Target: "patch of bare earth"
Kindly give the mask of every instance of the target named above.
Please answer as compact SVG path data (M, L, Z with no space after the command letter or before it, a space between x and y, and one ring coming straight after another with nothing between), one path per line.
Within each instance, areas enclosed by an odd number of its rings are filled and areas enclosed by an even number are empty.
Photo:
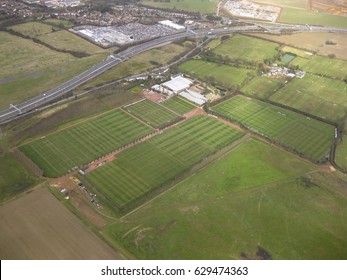
M118 253L96 235L92 230L87 227L45 188L41 188L7 203L0 207L0 232L1 236L0 241L0 259L108 259L123 259L122 255Z

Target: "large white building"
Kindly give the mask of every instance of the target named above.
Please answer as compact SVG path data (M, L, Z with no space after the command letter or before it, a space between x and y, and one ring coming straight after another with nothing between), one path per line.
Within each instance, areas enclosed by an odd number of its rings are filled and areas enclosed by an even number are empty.
M190 86L194 83L190 80L185 78L181 75L174 77L170 80L160 85L168 89L174 93L177 94L181 92L190 88Z

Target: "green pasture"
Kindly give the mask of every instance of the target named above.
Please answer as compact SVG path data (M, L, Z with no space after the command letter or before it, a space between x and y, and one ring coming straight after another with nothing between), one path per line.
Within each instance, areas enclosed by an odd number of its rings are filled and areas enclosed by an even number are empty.
M124 107L125 110L134 115L153 127L160 127L172 122L173 120L178 118L178 115L177 115L161 106L151 101L147 100L143 100L132 105Z
M173 0L166 2L162 2L150 0L142 0L141 3L145 5L157 8L169 9L182 10L191 12L208 13L215 13L217 8L218 0Z
M59 31L43 35L38 37L39 40L57 49L65 51L82 52L86 53L90 55L101 53L105 53L106 52L103 48L99 47L88 41L70 32L65 30Z
M334 137L334 127L325 123L309 118L297 113L272 105L263 102L240 96L237 96L213 107L213 111L225 116L227 118L240 123L252 131L270 139L302 155L317 161L322 160L328 153Z
M335 163L341 168L346 171L347 171L347 136L345 135L344 134L341 141L342 142L337 145L335 153Z
M44 171L45 177L57 177L66 173L74 167L83 165L106 154L151 132L150 128L130 116L126 113L120 110L113 110L85 122L43 137L35 141L20 147L19 149Z
M202 80L205 80L211 82L215 82L221 86L230 87L235 87L239 86L247 79L249 75L255 75L255 70L239 68L227 65L220 65L216 63L199 60L189 60L179 66L179 70L183 72L196 77Z
M173 111L181 115L183 115L191 111L196 108L196 106L189 102L177 96L174 97L169 99L163 102L162 105L163 105Z
M336 15L327 13L302 10L291 8L283 8L277 22L282 22L286 23L299 24L320 25L333 27L337 27L346 28L347 26L347 22L345 16Z
M304 10L305 9L308 7L307 1L305 0L284 0L286 1L280 0L257 0L257 3L272 5L276 6L285 7L290 7L292 8Z
M347 78L347 61L343 60L319 56L311 56L310 58L306 58L298 57L292 61L292 65L298 65L302 69L308 72L325 76L331 77L335 77L341 79Z
M170 44L164 46L141 53L123 62L90 81L87 82L78 89L81 90L97 86L106 83L119 79L132 75L138 74L157 67L167 64L178 56L186 52L189 49L180 45L174 44Z
M212 51L216 54L224 57L228 57L232 60L243 60L261 62L265 59L271 59L278 55L278 52L276 48L278 48L280 44L269 42L264 40L242 35L235 35L218 46Z
M47 19L42 22L52 25L57 26L58 26L62 28L70 28L74 26L74 25L71 21L67 20L56 19L50 18L51 19Z
M197 116L148 140L122 152L116 156L116 160L87 174L86 178L95 188L109 199L120 209L124 208L137 199L145 196L153 190L166 185L174 180L187 170L210 154L225 146L230 144L241 137L243 133L234 129L227 125L212 118L201 116Z
M263 248L275 259L347 259L347 226L344 221L347 217L347 184L329 174L312 171L313 166L289 154L256 140L248 140L223 157L179 184L161 196L116 222L104 228L103 233L110 242L115 242L139 259L242 259L242 255L251 259L260 258L256 254L258 245Z
M333 121L340 121L345 116L347 108L347 85L343 81L331 79L313 75L307 74L301 79L295 78L284 87L271 96L271 100L299 110L319 117L325 119Z
M10 103L15 104L21 102L57 86L88 69L105 58L104 54L87 57L79 59L68 54L57 52L26 39L11 35L5 32L0 32L0 97L2 102L0 102L0 109L8 107Z
M264 76L259 76L254 78L244 86L240 89L241 92L246 94L252 96L260 98L265 99L269 98L275 92L284 85L285 81L285 79L277 79Z
M31 38L37 38L43 35L47 34L60 30L60 28L39 22L27 22L29 23L25 23L12 26L7 29L9 29L17 32L25 36L27 36Z
M41 181L37 178L23 166L23 165L16 157L13 153L0 154L0 202L10 198L26 190L36 184Z

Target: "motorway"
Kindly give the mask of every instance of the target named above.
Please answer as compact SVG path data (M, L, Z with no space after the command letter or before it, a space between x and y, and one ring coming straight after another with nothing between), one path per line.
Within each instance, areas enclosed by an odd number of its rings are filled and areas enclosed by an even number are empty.
M263 24L261 25L254 25L227 27L215 29L201 29L189 30L164 37L159 38L128 48L120 53L108 56L108 58L84 72L57 87L39 95L22 103L14 105L10 103L10 107L0 112L0 124L6 123L18 117L43 106L57 99L66 93L83 84L131 57L148 50L180 40L185 38L211 36L234 33L263 32L275 32L287 30L289 31L306 32L326 32L347 33L347 29L302 25L274 24Z

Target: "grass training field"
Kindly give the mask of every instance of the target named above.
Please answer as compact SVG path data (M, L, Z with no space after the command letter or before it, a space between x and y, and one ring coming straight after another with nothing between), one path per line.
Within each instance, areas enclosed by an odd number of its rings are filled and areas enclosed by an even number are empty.
M280 46L278 44L255 38L247 36L239 35L235 35L221 44L212 51L218 55L226 56L233 60L243 59L248 61L252 61L261 62L265 59L271 59L277 55L279 51L275 50Z
M68 54L57 52L43 46L35 43L30 40L11 35L5 32L0 32L0 96L1 100L0 105L0 110L9 106L9 104L16 104L37 95L58 85L70 79L74 76L88 69L102 60L106 56L103 54L78 59Z
M293 65L299 65L300 68L308 72L312 73L319 74L330 77L334 77L342 79L346 79L347 67L347 61L343 60L335 59L319 56L313 56L310 58L304 58L298 57L294 60L292 62Z
M217 63L209 62L201 60L194 60L194 59L183 63L179 67L180 71L196 77L203 80L212 78L215 82L222 86L229 87L234 87L239 86L247 79L248 75L255 75L255 70L239 68L227 65L218 65Z
M322 160L329 150L334 137L334 127L325 123L312 119L307 118L303 115L272 105L240 96L237 96L213 107L214 111L230 119L238 122L247 127L248 129L273 140L288 148L316 161Z
M218 0L198 0L200 1L194 0L172 0L168 2L162 2L150 0L142 0L141 3L148 6L159 8L170 9L183 10L191 12L208 13L215 13L217 8Z
M73 167L83 165L106 154L151 132L152 130L126 113L120 110L113 110L88 121L43 137L40 139L20 147L19 149L43 170L46 177L57 177L66 173Z
M5 260L67 260L74 259L78 260L89 259L122 259L122 256L115 251L103 241L89 228L72 213L45 188L41 188L8 203L0 207L0 217L1 221L0 228L1 233L0 244L0 259Z
M291 62L291 61L295 59L296 55L291 53L284 53L286 54L282 55L280 59L281 63L287 64Z
M40 182L41 181L32 174L23 165L16 157L13 153L7 153L0 156L0 202L8 199L26 190L31 187Z
M333 121L339 121L345 116L347 108L347 85L343 81L331 79L313 75L307 74L302 79L296 78L291 81L284 87L271 96L271 100L297 109L301 111L306 112L324 119L327 119Z
M284 85L285 79L276 79L264 76L259 76L254 78L244 86L240 89L240 91L248 95L253 96L260 98L266 99L270 97L276 91Z
M165 126L166 124L173 123L171 122L179 117L179 116L161 106L153 102L148 100L143 100L145 101L138 102L132 105L124 107L125 110L139 118L148 124L155 128Z
M162 105L181 115L183 115L191 111L196 108L196 106L189 102L177 96L174 97L169 99L163 102Z
M120 209L128 207L133 201L174 180L191 167L206 157L221 148L230 144L241 137L243 133L234 129L227 125L212 118L201 116L197 116L148 140L122 152L117 155L115 160L87 174L85 178L99 191L109 199Z
M345 16L341 16L332 14L316 12L311 11L301 10L290 8L283 8L279 17L277 20L277 22L291 23L296 24L322 25L325 26L336 27L347 28L347 22Z
M347 217L347 184L331 175L313 171L313 166L291 155L259 141L250 139L237 147L226 155L139 209L107 227L103 231L110 241L115 240L139 259L238 259L245 258L256 259L257 246L261 246L275 259L347 259L347 226L344 221Z

